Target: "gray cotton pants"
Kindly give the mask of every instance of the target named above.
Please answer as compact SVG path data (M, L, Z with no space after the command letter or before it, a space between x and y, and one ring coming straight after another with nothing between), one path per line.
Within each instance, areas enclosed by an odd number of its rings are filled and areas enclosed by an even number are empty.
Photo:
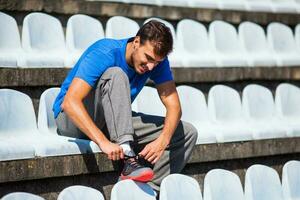
M131 110L131 104L129 80L126 74L118 67L113 67L106 70L100 78L95 89L84 99L84 104L89 114L96 124L112 142L120 144L129 141L132 147L137 154L142 150L145 145L157 138L163 129L164 121L164 117L162 117L133 112ZM186 122L180 121L169 145L157 163L153 167L155 175L153 180L149 183L155 190L159 190L160 184L163 178L172 173L180 173L187 162L197 139L197 130L190 124ZM67 116L64 112L61 112L56 120L59 134L72 137L85 139L88 137L78 129Z

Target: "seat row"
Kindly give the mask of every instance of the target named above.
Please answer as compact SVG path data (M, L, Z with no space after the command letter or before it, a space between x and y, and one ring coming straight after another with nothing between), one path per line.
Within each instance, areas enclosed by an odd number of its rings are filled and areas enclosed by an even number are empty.
M216 85L210 89L208 97L208 105L206 102L204 94L199 90L188 86L180 86L177 88L182 106L182 120L192 123L198 129L198 137L197 144L214 143L254 140L272 138L295 137L300 136L300 89L296 86L284 83L278 86L276 90L275 103L271 92L265 87L258 85L249 85L244 89L242 102L237 91L227 86L221 85ZM41 95L39 109L38 120L37 124L32 102L29 96L23 93L9 89L0 89L0 161L33 158L37 156L41 157L87 153L88 152L100 152L99 148L93 141L67 137L58 135L56 131L56 125L52 110L52 106L55 99L60 90L59 88L49 88ZM137 112L164 116L164 108L160 101L155 89L146 86L141 92L133 103L131 108Z
M162 6L174 6L181 7L204 8L208 8L226 10L238 10L256 12L261 12L261 11L265 12L286 13L300 13L300 2L297 0L189 0L185 1L179 0L88 0L91 1L98 1L115 2L141 4L146 4Z
M161 184L159 200L180 200L184 199L193 200L268 200L272 199L283 200L300 199L300 194L299 190L300 184L300 161L293 160L286 163L282 170L282 184L277 172L270 167L258 164L250 166L246 171L244 189L238 176L234 173L230 171L222 169L215 169L211 170L205 175L203 197L198 182L193 178L179 174L172 174L164 178ZM156 193L149 185L129 180L126 180L116 183L111 192L111 200L156 200ZM104 200L103 195L98 191L92 188L84 186L72 186L63 190L58 196L58 200L79 200L83 199L96 200ZM11 193L1 199L4 200L42 200L43 198L27 193Z
M295 137L300 136L300 89L293 85L286 83L282 83L276 88L275 101L270 90L260 85L254 84L247 85L242 92L242 99L236 90L224 85L215 85L209 90L207 103L203 93L198 89L188 86L178 86L177 88L182 108L182 120L192 123L198 129L198 144L254 140L272 138ZM156 89L145 86L132 105L132 109L138 112L142 112L148 114L165 116L165 109L158 96Z
M209 26L208 31L204 25L197 21L186 19L181 20L177 26L177 32L172 24L164 20L156 18L150 18L159 20L167 25L171 30L174 40L174 51L170 54L169 59L172 67L221 67L288 66L300 66L300 24L296 26L294 35L291 28L283 24L275 22L269 24L267 28L267 35L260 25L250 22L244 22L239 25L238 30L232 25L223 21L213 21ZM54 17L43 13L33 13L29 14L24 18L22 30L22 40L21 40L15 19L8 15L0 12L0 25L2 28L0 34L0 67L73 67L85 49L94 42L105 37L119 39L135 36L139 28L138 23L131 19L120 16L116 16L109 19L106 24L105 34L101 23L97 19L81 14L70 17L67 24L66 33L66 42L60 21Z

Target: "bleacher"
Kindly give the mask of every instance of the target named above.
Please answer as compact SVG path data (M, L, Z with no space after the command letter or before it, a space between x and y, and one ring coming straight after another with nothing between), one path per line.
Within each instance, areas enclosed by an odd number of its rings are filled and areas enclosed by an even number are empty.
M193 124L198 129L198 140L190 160L183 172L186 175L171 175L163 180L159 199L202 199L206 200L231 199L263 200L276 199L280 200L300 198L299 183L300 159L300 74L300 1L296 0L107 0L79 0L43 2L21 1L5 1L0 7L0 195L4 200L15 199L110 199L114 200L131 199L156 199L156 193L149 186L128 181L117 182L117 167L105 157L97 145L92 141L59 136L56 132L56 126L51 108L63 79L89 45L101 38L125 38L134 36L140 26L150 19L158 19L170 27L174 40L174 50L169 57L183 111L182 119ZM148 82L132 105L133 111L163 116L166 112L151 82Z

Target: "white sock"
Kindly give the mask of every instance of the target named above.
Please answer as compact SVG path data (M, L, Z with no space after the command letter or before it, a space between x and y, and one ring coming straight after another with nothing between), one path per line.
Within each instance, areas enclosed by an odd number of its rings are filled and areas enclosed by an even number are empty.
M126 142L119 145L123 148L123 150L124 154L128 156L135 156L135 154L130 145L129 142Z

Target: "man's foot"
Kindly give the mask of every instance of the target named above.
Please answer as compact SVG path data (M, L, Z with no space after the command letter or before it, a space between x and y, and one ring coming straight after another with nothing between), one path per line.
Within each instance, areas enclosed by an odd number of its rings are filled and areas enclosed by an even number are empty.
M125 156L124 163L124 167L121 174L119 179L122 180L130 179L136 181L143 182L147 182L152 180L154 175L154 173L152 169L151 168L142 166L138 161L138 156L131 157L127 156Z

